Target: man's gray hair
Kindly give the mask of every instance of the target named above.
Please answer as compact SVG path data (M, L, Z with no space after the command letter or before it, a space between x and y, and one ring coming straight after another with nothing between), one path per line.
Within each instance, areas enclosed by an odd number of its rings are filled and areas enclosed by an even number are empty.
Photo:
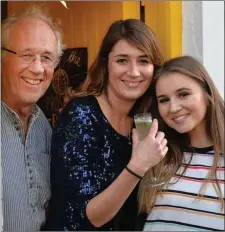
M8 48L10 39L9 38L9 32L11 27L17 22L21 19L26 17L30 17L39 19L43 21L51 28L55 35L57 42L57 57L61 57L66 46L63 44L62 39L62 31L58 24L59 23L54 23L52 17L47 14L43 9L42 6L39 6L33 5L29 7L24 11L18 15L14 15L3 20L2 25L2 35L1 46L4 47ZM4 55L4 51L2 51L2 56Z

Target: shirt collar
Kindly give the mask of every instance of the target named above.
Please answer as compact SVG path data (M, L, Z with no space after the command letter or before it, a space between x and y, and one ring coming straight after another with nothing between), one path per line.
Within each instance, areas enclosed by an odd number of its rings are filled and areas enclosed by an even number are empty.
M1 100L1 104L4 110L9 113L13 116L18 118L19 119L20 119L17 113L8 106L7 104L2 101ZM32 112L30 118L32 118L32 120L36 119L40 113L40 108L35 104L32 109Z

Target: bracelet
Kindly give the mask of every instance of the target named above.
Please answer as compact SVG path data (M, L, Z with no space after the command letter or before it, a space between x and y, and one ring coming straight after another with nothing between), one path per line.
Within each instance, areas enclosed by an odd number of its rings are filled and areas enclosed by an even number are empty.
M143 179L141 178L143 177L137 174L131 170L126 166L125 169L130 173L139 179Z

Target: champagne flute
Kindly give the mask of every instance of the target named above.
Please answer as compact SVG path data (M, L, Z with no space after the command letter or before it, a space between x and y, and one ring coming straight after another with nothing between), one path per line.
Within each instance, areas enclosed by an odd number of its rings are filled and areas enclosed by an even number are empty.
M152 121L152 117L150 113L142 113L134 115L134 119L135 125L139 135L140 139L141 140L142 140L148 135L150 127L151 127ZM165 181L159 180L161 179L156 178L154 167L152 167L150 171L152 175L149 176L149 180L146 184L146 186L151 187L160 186L165 184Z

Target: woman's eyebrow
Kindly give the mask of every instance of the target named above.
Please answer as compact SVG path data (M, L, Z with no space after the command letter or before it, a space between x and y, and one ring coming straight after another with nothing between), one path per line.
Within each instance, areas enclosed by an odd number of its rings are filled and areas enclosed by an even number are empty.
M183 87L181 88L180 88L175 91L176 93L182 91L186 90L184 91L190 91L191 89ZM160 95L156 98L166 97L168 97L164 94Z

